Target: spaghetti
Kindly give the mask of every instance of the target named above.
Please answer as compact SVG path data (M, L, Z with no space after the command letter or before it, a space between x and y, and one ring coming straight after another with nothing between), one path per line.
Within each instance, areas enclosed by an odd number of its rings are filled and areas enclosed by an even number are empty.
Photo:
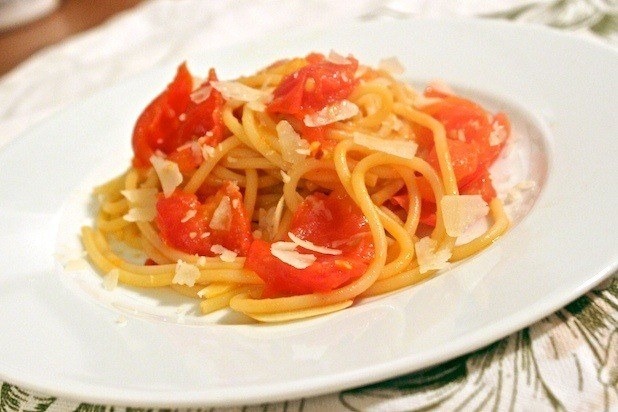
M117 282L140 287L169 287L181 294L200 299L200 309L204 314L228 307L263 322L279 322L319 315L346 308L359 298L377 295L415 284L486 247L507 230L509 224L487 172L511 134L507 116L501 113L493 115L474 102L457 96L445 85L433 82L422 94L395 78L401 68L394 59L384 61L376 68L359 65L357 59L331 52L329 56L313 53L305 57L279 61L253 75L230 81L219 81L213 68L205 80L192 76L184 64L179 67L173 82L145 108L136 123L132 139L134 154L132 165L124 174L94 189L101 204L93 227L82 227L82 239L90 260L106 278L107 284ZM464 245L455 241L475 221L489 214L493 222L484 234ZM118 252L118 243L141 252L143 258L133 262Z

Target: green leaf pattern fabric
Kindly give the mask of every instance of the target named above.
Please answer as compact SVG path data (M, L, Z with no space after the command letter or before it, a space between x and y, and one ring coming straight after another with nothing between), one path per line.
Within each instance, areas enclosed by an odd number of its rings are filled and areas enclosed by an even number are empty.
M425 370L372 385L325 396L268 404L229 408L205 408L192 411L305 411L339 410L360 411L370 410L391 411L467 410L494 411L605 411L618 410L618 280L609 280L603 289L590 292L553 314L524 329L473 353ZM562 29L593 35L613 45L618 39L618 3L614 0L558 0L533 2L507 11L485 15L486 18L499 18L543 24ZM0 412L36 412L49 411L108 412L169 411L173 409L153 409L122 406L96 405L61 399L4 382L0 385ZM391 14L401 18L408 16Z

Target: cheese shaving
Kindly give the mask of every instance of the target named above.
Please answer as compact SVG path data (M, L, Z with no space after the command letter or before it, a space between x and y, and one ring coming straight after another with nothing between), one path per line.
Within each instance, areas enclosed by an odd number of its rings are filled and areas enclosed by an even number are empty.
M445 229L448 235L454 237L458 237L462 235L470 225L479 219L487 215L489 211L489 207L480 195L446 195L441 198L440 204L442 211Z
M489 146L496 146L502 144L507 138L507 132L503 125L496 121L492 122L492 130L489 136Z
M150 222L154 220L157 214L156 208L154 204L142 207L140 206L130 208L126 214L123 217L124 220L130 222Z
M303 120L305 125L309 127L318 127L330 124L351 118L358 114L360 111L357 105L347 100L342 100L331 105L326 106L320 110L313 114L305 116Z
M289 250L289 243L296 247L296 243L288 242L276 242L271 245L271 254L283 262L297 269L304 269L312 265L316 261L316 256L312 254L302 254L294 250Z
M210 250L213 254L219 255L220 259L225 262L234 262L234 261L238 254L235 252L226 248L221 245L217 244L218 245L213 245Z
M415 142L408 140L389 140L377 138L360 132L355 132L353 135L353 139L354 143L367 148L406 159L412 159L415 157L418 146Z
M103 286L105 290L110 291L114 290L117 287L119 278L119 271L117 268L113 268L104 276L103 281Z
M211 157L214 157L215 153L215 148L211 146L207 145L203 145L201 148L201 152L204 159L205 160L206 160Z
M434 79L428 84L428 88L429 88L447 96L456 94L455 93L454 91L444 80L440 79Z
M280 170L281 178L282 176L282 181L285 183L289 183L291 180L290 176L282 170Z
M437 242L429 237L422 237L415 245L415 250L417 259L419 266L419 270L421 274L432 270L440 270L449 266L448 261L452 254L450 250L444 249L436 250L437 246Z
M212 87L221 93L226 100L237 100L243 102L252 102L259 101L265 97L265 92L245 85L239 82L231 81L211 81L210 83Z
M348 65L352 64L352 61L339 54L332 50L331 50L329 54L326 59L328 61L335 64L340 65Z
M150 161L158 176L165 197L169 197L174 191L183 181L183 177L179 170L178 165L172 161L166 160L160 157L154 155L150 157Z
M139 189L131 189L121 190L120 192L131 204L138 205L151 205L156 203L157 197L158 189L154 188L141 188Z
M179 259L176 264L174 276L172 280L172 283L180 285L184 285L188 286L193 287L200 276L200 272L198 267L192 264L183 261Z
M338 255L343 254L341 250L316 245L309 241L301 239L296 236L291 232L288 232L288 235L292 242L301 247L308 250L323 254L332 255Z
M442 98L434 97L425 97L424 95L420 94L414 98L413 105L415 108L420 109L424 108L433 104L439 103L443 100Z
M210 86L203 86L205 87L200 87L195 90L190 94L190 98L195 104L199 104L204 102L205 101L209 98L212 91L212 87Z
M185 223L191 219L196 215L197 211L192 209L186 212L185 216L181 219L181 223Z
M215 210L214 210L212 218L209 224L209 228L216 230L229 230L230 228L232 216L231 203L229 196L224 196Z
M393 75L400 75L405 72L405 68L397 58L398 57L391 57L384 59L380 60L378 64L378 68L387 72Z
M294 164L304 160L310 152L310 146L307 140L301 138L301 137L293 128L289 122L283 120L276 125L276 129L281 147L281 155L284 161Z

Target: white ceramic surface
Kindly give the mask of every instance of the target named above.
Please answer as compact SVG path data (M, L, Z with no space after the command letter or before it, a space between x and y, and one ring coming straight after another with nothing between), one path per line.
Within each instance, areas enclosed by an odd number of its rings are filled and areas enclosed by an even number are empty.
M518 136L493 172L503 194L522 179L534 180L537 186L519 202L508 207L515 221L512 230L487 250L422 285L368 301L329 316L282 325L236 324L243 320L221 313L205 318L194 316L186 301L165 293L143 294L124 287L110 293L101 289L100 278L89 269L67 272L58 261L79 247L78 227L91 219L89 188L122 171L130 158L130 133L137 114L173 78L174 66L148 72L73 106L12 142L0 152L0 295L0 379L67 398L106 404L189 406L244 404L319 394L378 381L429 366L483 346L558 309L611 274L618 266L618 220L615 215L618 193L616 104L618 53L593 42L541 28L486 21L458 20L410 20L380 22L287 38L273 38L269 44L250 45L186 57L196 74L214 65L221 79L249 73L279 58L315 51L353 53L362 63L375 64L380 58L397 56L407 68L406 79L422 82L434 78L445 79L461 92L511 116Z

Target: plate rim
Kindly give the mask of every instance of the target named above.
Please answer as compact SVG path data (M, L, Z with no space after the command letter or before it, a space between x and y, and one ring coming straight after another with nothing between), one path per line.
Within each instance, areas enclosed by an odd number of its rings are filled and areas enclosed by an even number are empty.
M265 398L263 386L272 389L269 384L258 386L252 384L248 387L240 386L225 391L223 396L208 398L206 401L219 406L241 405L245 403L270 402L329 393L390 378L438 364L468 353L529 325L533 322L554 312L586 292L618 270L618 260L610 264L603 267L581 285L559 299L544 300L534 312L517 312L499 322L497 326L491 325L475 331L465 339L468 343L464 344L456 340L445 345L447 356L436 353L422 361L411 370L404 365L410 357L382 363L378 368L380 373L376 374L376 366L370 366L353 371L331 374L327 377L304 379L279 389L276 395ZM0 377L10 384L45 392L54 391L53 396L82 401L120 405L151 406L173 405L177 407L186 407L204 404L204 394L209 392L182 393L185 399L178 399L179 392L157 392L162 397L153 399L152 392L126 390L120 393L106 394L99 387L97 395L90 391L98 389L96 385L79 383L79 389L61 390L50 381L45 384L33 384L16 376L6 375L0 366ZM586 42L594 47L599 47L616 54L617 50L604 43L574 34L547 27L492 20L440 18L415 18L401 20L405 22L448 22L462 20L469 22L474 20L476 26L495 25L511 28L518 25L517 30L528 30L547 33L560 37L568 37ZM20 145L20 137L31 135L54 119L63 116L75 106L83 104L103 93L112 91L145 76L152 71L158 71L174 63L166 63L152 68L128 78L110 88L99 91L92 96L70 105L33 126L5 145L0 150L5 151L10 146ZM367 27L371 25L382 25L383 21L348 24L352 27ZM235 393L239 391L250 395L240 400ZM316 31L296 33L302 37L317 33ZM364 369L368 370L356 377L357 371ZM239 45L233 45L224 49L236 49ZM492 329L492 333L488 334L486 329ZM216 53L215 49L207 53Z

